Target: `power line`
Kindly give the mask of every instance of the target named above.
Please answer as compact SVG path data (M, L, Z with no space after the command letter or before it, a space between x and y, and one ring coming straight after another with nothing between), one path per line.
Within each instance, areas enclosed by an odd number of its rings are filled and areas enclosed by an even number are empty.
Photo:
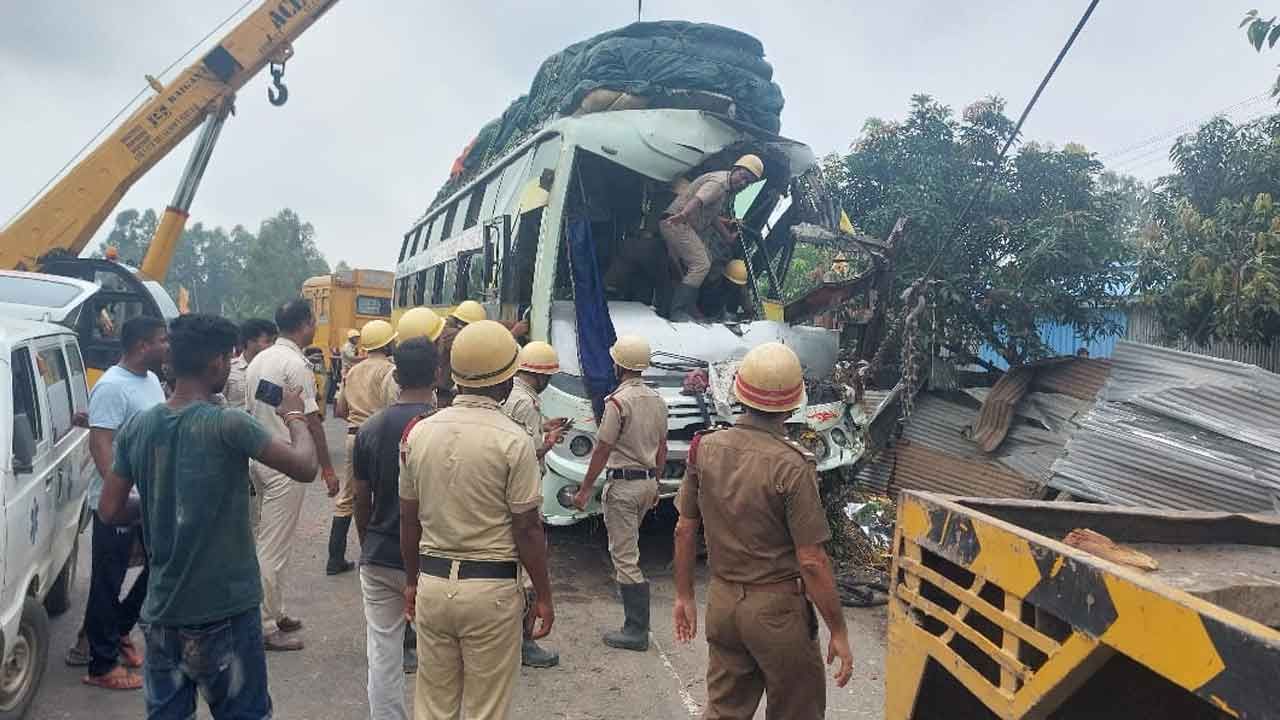
M996 159L987 170L977 189L959 215L949 235L940 246L923 276L931 275L947 246L958 236L970 212L980 197L989 194L996 170L1000 166L1012 145L1016 141L1027 118L1101 0L1092 0L1071 33L1024 109Z
M1114 171L1131 172L1138 168L1144 167L1167 157L1170 148L1162 145L1149 149L1120 161L1107 169ZM1251 125L1274 114L1269 107L1264 110L1239 120L1231 120L1238 127L1243 127ZM1219 113L1210 117L1216 117L1223 114Z
M1228 114L1255 104L1269 100L1268 93L1264 92L1240 101L1211 113L1183 123L1176 127L1115 151L1104 154L1099 158L1104 162L1113 161L1124 156L1144 149L1152 145L1177 136L1198 126L1218 116Z
M100 137L116 123L119 118L132 108L135 103L151 89L149 84L144 84L142 88L128 101L86 142L24 203L6 220L6 227L25 211L53 184L97 142ZM203 36L186 51L163 69L157 77L161 79L208 40L213 34L219 31L257 0L245 0L235 11Z

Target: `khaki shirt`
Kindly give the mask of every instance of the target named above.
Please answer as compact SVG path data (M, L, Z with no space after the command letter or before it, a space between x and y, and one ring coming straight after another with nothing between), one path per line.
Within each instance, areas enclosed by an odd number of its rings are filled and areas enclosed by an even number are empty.
M610 469L638 469L655 470L656 455L665 439L668 428L666 403L657 392L650 388L640 378L633 378L622 383L605 401L603 414L597 434L599 439L614 447L605 466Z
M226 404L232 407L247 407L247 394L246 373L248 365L241 354L231 358L229 375L223 391Z
M808 451L746 414L735 427L701 434L690 452L688 470L676 500L680 515L703 521L712 575L731 582L747 584L768 584L800 577L800 568L795 552L796 545L822 544L830 539L830 531L818 491L816 461Z
M246 368L246 390L253 387L255 395L260 380L265 379L287 389L301 391L304 410L307 414L320 414L320 409L317 402L316 389L317 380L313 371L298 345L288 338L280 337L275 344L261 351ZM290 435L284 420L277 415L273 407L249 395L246 400L246 409L276 436L287 440Z
M701 206L690 218L690 225L700 236L709 237L708 231L712 231L712 224L716 218L727 215L729 203L733 196L730 190L730 171L713 171L702 175L692 181L686 189L676 197L666 210L667 214L676 214L682 211L692 198L701 200Z
M398 392L392 393L387 385L396 367L385 354L374 352L353 368L346 378L343 396L348 408L347 422L349 427L358 427L373 414L395 402Z
M533 440L536 448L541 444L543 435L542 430L543 418L541 414L539 394L521 378L517 376L514 380L512 389L504 406L504 411L507 415L524 429Z
M452 404L413 426L403 444L399 491L401 499L418 502L418 518L422 531L419 553L458 560L509 561L518 560L512 526L512 516L540 508L542 502L539 466L526 432L503 413L496 400L473 395L459 395Z

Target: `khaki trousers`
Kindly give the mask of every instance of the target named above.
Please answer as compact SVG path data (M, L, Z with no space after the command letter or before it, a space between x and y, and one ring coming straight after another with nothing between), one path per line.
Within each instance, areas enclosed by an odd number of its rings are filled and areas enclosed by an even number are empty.
M419 663L415 689L415 720L504 720L509 717L514 685L521 659L523 601L524 593L519 580L467 580L445 579L422 574L419 579L416 601L415 623Z
M340 485L339 491L334 500L334 517L352 517L354 510L354 470L353 453L356 435L348 433L345 437L345 462L343 472L339 479Z
M816 637L816 617L803 594L751 591L713 577L709 587L705 622L709 653L707 672L707 704L703 720L749 720L754 717L762 694L767 695L766 720L819 720L824 717L826 700L824 669Z
M666 243L669 255L683 266L682 283L696 288L700 286L708 275L711 267L709 255L704 241L690 225L675 223L665 218L659 224L659 230Z
M614 566L617 582L623 584L633 584L646 582L639 565L640 555L638 543L638 535L641 522L646 514L654 505L658 496L658 482L654 479L642 480L624 480L612 481L605 487L603 497L604 522L607 530L609 552Z
M259 495L260 517L257 529L257 552L263 591L262 614L265 634L272 632L274 623L285 616L284 598L287 570L290 561L294 538L305 494L306 486L262 464L251 461L251 472L256 478L262 489Z

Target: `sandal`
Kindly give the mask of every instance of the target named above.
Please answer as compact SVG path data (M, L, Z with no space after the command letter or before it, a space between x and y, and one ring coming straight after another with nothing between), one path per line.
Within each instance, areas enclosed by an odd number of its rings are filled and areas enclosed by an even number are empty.
M67 650L64 660L67 666L74 667L84 667L89 665L91 659L88 651L77 646L73 646Z
M122 667L118 667L103 675L87 675L82 678L82 683L87 685L110 690L137 690L143 688L143 677L130 672Z
M121 664L128 668L137 669L143 668L144 658L130 638L122 638L119 644L119 655Z

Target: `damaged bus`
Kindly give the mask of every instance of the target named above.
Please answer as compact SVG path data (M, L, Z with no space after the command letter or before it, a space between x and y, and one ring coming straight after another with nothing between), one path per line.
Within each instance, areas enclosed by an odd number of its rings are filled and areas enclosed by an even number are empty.
M838 334L830 329L784 324L780 299L795 240L791 230L797 223L814 221L804 190L815 185L816 159L808 147L714 112L692 109L636 109L554 119L455 192L434 205L402 238L392 299L396 319L409 307L427 306L443 312L467 298L482 303L491 318L529 321L530 338L550 342L559 352L561 369L541 398L545 416L572 418L574 426L545 460L543 512L549 524L568 525L600 512L599 494L582 513L571 504L594 448L597 413L613 381L607 349L616 335L637 334L650 340L653 364L643 377L667 401L669 456L660 480L663 497L672 497L681 483L688 444L696 431L732 421L742 411L730 389L735 364L751 348L768 341L782 341L795 349L806 369L808 401L789 422L792 437L814 451L822 473L838 473L851 467L861 453L861 436L850 399L826 382L837 360ZM730 322L671 322L665 317L675 273L656 225L680 184L706 171L726 169L746 151L765 158L766 180L742 191L734 203L743 231L738 253L749 267L749 290L757 319L738 318Z

